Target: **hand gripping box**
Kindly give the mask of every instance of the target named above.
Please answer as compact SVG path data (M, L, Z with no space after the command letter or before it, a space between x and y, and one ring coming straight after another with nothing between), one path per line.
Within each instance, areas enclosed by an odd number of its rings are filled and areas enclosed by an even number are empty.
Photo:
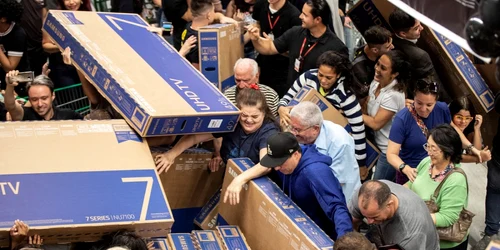
M233 206L228 203L219 203L219 218L226 224L239 226L244 234L249 245L254 249L264 250L285 249L333 249L333 241L289 198L284 194L278 186L267 177L263 177L253 180L244 186L240 194L240 204ZM255 164L248 158L237 158L228 161L222 192L224 193L231 181L237 176Z
M234 77L234 66L237 60L244 57L244 45L242 35L242 24L214 24L203 27L199 30L199 35L198 39L199 43L199 52L200 70L206 78L222 91L236 84Z
M168 240L170 244L171 249L174 250L196 250L194 243L192 240L191 235L190 233L176 233L172 234L168 234Z
M222 241L226 249L231 250L249 250L251 249L246 240L243 234L238 226L233 226L228 225L224 226L217 226L217 230Z
M103 234L122 229L134 231L143 237L163 237L169 232L174 220L164 192L159 180L148 146L123 120L109 120L105 121L70 121L16 122L0 124L0 139L5 146L0 153L0 184L3 204L0 208L0 246L9 245L9 231L16 219L26 222L30 227L30 234L40 234L46 243L62 243L98 240Z
M218 171L212 172L208 170L208 164L210 161L213 153L204 149L194 148L190 148L177 157L174 163L167 172L160 175L160 179L166 194L169 199L169 203L176 221L173 226L172 232L186 232L194 229L193 221L202 208L217 191L221 188L225 169L221 167ZM168 151L168 148L152 148L153 156L159 153Z
M450 94L451 97L459 97L469 95L477 110L481 110L486 113L492 110L494 106L494 95L471 61L461 47L451 41L442 35L427 27L425 27L418 42L418 46L427 51L432 59L435 68L446 89ZM392 30L388 22L389 17L396 7L386 0L360 0L348 13L357 29L363 34L368 28L374 25L379 25Z
M151 136L200 133L229 132L234 130L239 116L239 110L212 84L160 36L148 30L149 26L140 16L135 14L58 11L51 10L44 23L43 28L60 49L70 47L72 51L71 58L74 64L98 90L141 136Z

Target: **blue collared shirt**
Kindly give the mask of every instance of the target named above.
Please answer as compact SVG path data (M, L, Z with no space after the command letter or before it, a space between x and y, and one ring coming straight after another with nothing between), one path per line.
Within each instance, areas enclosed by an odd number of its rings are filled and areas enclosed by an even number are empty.
M359 167L355 157L355 150L354 139L341 126L329 121L324 120L319 134L315 142L316 147L320 153L330 156L332 159L332 163L330 166L335 176L341 184L343 192L347 202L350 200L355 190L361 186Z

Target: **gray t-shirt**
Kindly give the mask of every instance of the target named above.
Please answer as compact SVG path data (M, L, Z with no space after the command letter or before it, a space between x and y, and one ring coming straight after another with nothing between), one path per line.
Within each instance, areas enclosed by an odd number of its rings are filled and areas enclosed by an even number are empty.
M388 245L393 244L398 244L405 249L410 250L439 250L439 237L427 207L423 201L414 192L407 188L398 184L389 181L381 180L388 185L392 193L399 199L399 206L393 218L378 225L384 244ZM362 219L363 217L358 206L358 198L359 188L354 194L348 205L349 210L353 218Z

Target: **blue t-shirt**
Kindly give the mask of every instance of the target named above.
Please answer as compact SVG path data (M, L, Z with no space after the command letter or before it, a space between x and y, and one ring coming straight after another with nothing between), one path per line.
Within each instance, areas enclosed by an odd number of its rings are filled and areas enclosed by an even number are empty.
M223 137L220 153L224 162L227 163L228 159L244 157L248 157L255 163L259 163L260 161L259 153L261 149L267 147L267 141L268 137L280 131L275 123L264 121L263 126L255 132L250 134L246 134L240 124L237 125L234 132L230 133L224 133L212 134L216 138Z
M401 150L399 154L400 158L408 165L414 168L417 167L421 160L428 156L428 155L423 146L427 141L427 139L413 117L408 108L404 108L395 115L390 132L389 139L390 140L401 145ZM422 119L429 131L438 125L446 123L450 125L451 117L449 109L446 103L442 102L437 102L433 110L427 118L422 118Z

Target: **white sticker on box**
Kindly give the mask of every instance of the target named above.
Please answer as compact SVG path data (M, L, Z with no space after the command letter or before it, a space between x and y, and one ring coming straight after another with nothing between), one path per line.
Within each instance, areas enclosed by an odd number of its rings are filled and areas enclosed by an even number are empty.
M209 124L208 127L209 128L220 128L220 127L222 124L223 120L221 119L212 119Z
M222 38L226 36L226 31L221 31L220 34L221 39Z

